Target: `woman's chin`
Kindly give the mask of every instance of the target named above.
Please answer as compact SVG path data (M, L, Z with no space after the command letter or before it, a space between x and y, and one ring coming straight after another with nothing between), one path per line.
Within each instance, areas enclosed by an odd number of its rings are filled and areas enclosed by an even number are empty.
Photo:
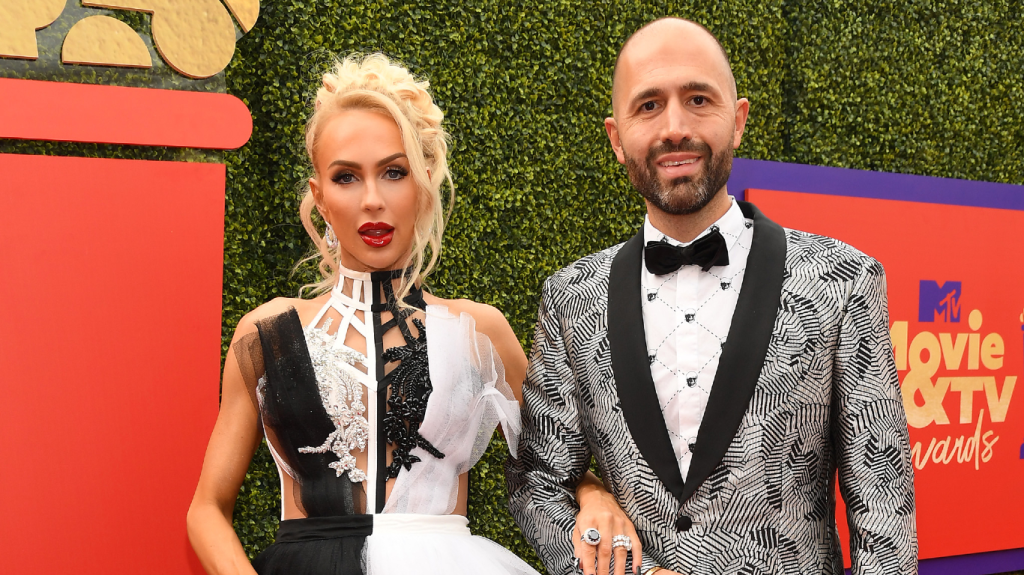
M369 272L396 269L403 267L408 258L409 250L402 251L392 244L382 247L364 246L347 254L342 254L341 265L355 271Z

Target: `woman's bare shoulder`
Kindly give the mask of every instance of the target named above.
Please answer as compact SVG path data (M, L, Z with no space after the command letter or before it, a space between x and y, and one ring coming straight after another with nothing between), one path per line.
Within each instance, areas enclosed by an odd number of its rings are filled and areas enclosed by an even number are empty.
M496 346L499 341L510 339L518 341L503 313L493 306L467 299L447 299L439 298L430 294L424 294L425 301L430 305L436 305L447 306L449 313L457 316L466 313L473 318L478 332L488 336Z
M466 299L447 300L424 294L424 300L431 305L445 305L450 313L457 316L465 313L473 317L476 324L476 331L487 336L501 359L505 372L505 378L511 387L516 400L522 402L521 383L525 377L527 360L520 341L501 311L492 306Z
M236 335L250 333L256 330L256 325L259 321L285 313L290 309L295 309L304 325L309 322L324 303L324 296L311 299L277 297L255 308L242 317L236 328Z

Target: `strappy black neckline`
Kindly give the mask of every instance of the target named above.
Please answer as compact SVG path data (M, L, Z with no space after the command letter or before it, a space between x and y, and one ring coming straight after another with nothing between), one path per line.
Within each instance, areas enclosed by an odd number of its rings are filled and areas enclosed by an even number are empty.
M384 508L386 480L397 477L403 467L407 470L422 459L411 453L412 449L420 447L439 460L445 456L418 432L423 421L432 387L429 376L426 327L418 318L411 318L419 336L413 336L408 320L418 310L425 311L426 305L421 287L413 286L404 300L407 306L398 306L393 280L412 274L411 268L402 269L371 272L371 286L373 290L373 302L371 306L376 350L383 349L383 335L395 327L399 329L406 344L382 351L377 366L377 379L381 384L378 389L378 405L386 405L386 409L377 409L378 429L385 441L377 441L377 469L385 471L377 475L376 505L378 512ZM391 464L386 464L387 444L393 445ZM380 315L385 310L393 316L382 324ZM386 364L399 362L389 373L384 373Z

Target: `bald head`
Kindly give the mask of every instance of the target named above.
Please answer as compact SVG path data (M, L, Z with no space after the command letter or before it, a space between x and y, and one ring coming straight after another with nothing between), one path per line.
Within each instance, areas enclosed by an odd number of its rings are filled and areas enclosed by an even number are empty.
M650 63L652 58L660 54L664 56L667 51L674 52L678 62L685 65L703 65L711 76L717 76L734 101L737 97L737 88L726 51L714 35L700 24L683 18L667 17L650 22L632 34L621 47L615 62L612 92L613 109L626 96L621 93L623 72L631 76L634 69Z
M626 166L631 182L646 200L651 221L662 232L676 226L673 237L680 241L690 241L729 208L726 185L731 169L733 152L741 143L750 104L745 98L737 98L735 83L727 56L716 38L699 24L678 18L664 18L646 25L627 40L619 54L613 81L613 116L605 119L605 129L617 160Z

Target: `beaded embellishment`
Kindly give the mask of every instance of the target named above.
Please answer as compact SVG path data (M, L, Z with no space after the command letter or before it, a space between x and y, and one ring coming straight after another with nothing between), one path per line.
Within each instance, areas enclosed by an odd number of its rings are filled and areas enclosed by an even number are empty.
M341 334L328 334L332 319L328 317L322 328L309 327L304 330L307 346L318 384L321 401L335 428L322 445L315 447L304 447L297 449L301 453L334 453L340 460L329 464L339 477L347 472L352 483L366 481L366 474L356 466L356 458L350 453L357 448L362 452L366 449L369 427L365 414L366 408L362 401L363 387L356 377L356 363L366 363L366 357L362 354L343 346L336 346L336 340Z
M389 478L397 477L402 468L411 469L412 464L422 460L409 452L419 446L438 459L443 459L445 455L419 434L419 428L424 419L428 400L433 388L429 376L425 325L417 319L411 319L420 334L414 339L406 328L401 330L407 345L389 348L381 357L386 362L400 362L385 378L390 382L391 394L387 401L388 410L384 417L383 424L387 442L395 446L392 453L392 462L386 470ZM401 312L396 312L398 316L403 320ZM399 326L405 327L404 320Z

